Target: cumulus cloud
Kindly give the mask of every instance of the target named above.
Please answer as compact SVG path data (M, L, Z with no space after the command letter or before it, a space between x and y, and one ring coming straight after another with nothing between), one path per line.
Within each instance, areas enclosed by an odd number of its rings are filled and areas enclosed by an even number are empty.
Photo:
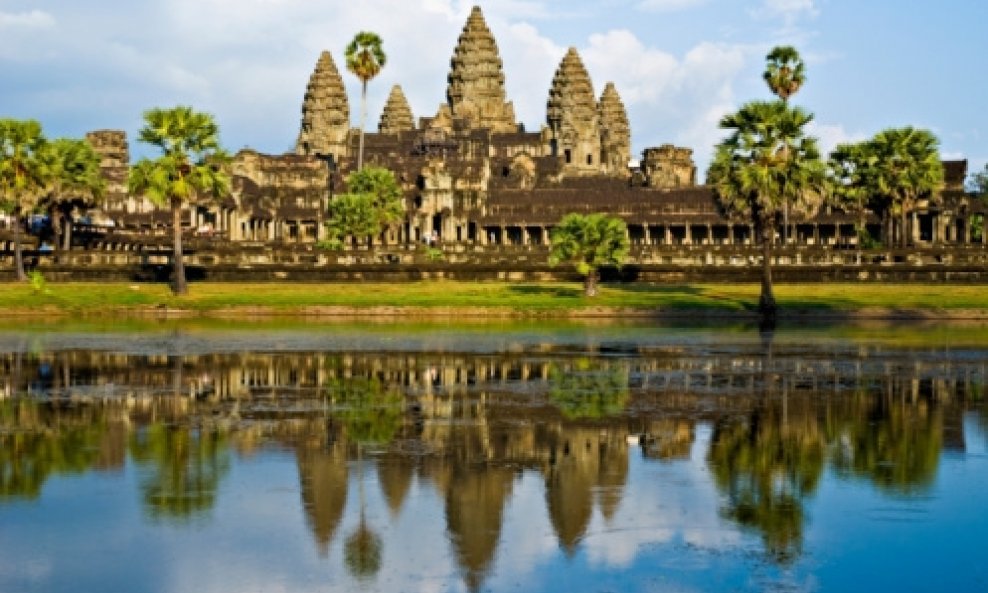
M857 131L853 132L848 132L843 125L837 124L829 124L812 121L807 128L808 133L818 139L821 153L825 158L837 145L842 144L861 142L869 138L872 135Z

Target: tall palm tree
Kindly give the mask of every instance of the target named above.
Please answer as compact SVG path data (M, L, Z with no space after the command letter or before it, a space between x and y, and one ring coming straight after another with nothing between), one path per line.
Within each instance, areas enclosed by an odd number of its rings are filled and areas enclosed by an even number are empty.
M766 56L767 63L763 78L773 93L785 102L801 88L805 81L805 66L797 50L791 46L776 46Z
M184 294L188 292L182 251L181 214L183 204L194 203L202 198L219 198L228 194L230 189L230 179L225 169L230 157L219 145L218 127L211 115L193 111L191 107L180 106L170 109L151 109L144 113L145 125L139 132L139 140L160 148L164 155L154 160L143 158L132 167L128 181L129 191L143 194L160 207L171 207L172 214L174 257L172 290L176 294Z
M762 102L756 101L744 105L737 113L724 116L719 127L733 131L730 136L717 146L706 182L713 187L722 205L729 215L740 216L752 221L762 246L762 277L759 309L765 320L773 320L778 310L773 291L771 262L772 244L779 223L778 218L788 204L809 212L817 206L825 190L826 176L816 140L806 134L805 128L812 121L813 115L797 107L792 107L781 101Z
M107 185L101 173L101 158L88 142L79 139L59 138L50 143L44 155L51 173L51 181L46 202L57 239L56 244L58 248L68 250L71 244L71 228L70 213L73 208L79 205L93 207L103 196Z
M362 168L364 140L364 130L367 112L367 103L366 99L367 83L376 76L386 64L386 56L382 48L382 39L374 32L360 31L353 39L345 49L346 65L347 69L359 78L362 84L362 99L360 133L358 160L358 170Z
M626 226L623 220L599 213L586 215L572 213L565 216L551 234L550 263L568 262L575 264L578 273L584 277L584 293L588 298L597 295L598 268L603 265L620 265L628 254L629 242Z
M785 103L801 88L805 81L805 66L797 50L791 46L776 46L766 55L766 69L762 76L772 93ZM782 238L784 244L788 244L789 220L789 211L788 204L783 204L783 213Z
M26 282L27 278L24 268L21 240L21 218L24 213L33 209L43 193L51 175L43 157L46 143L40 123L34 120L0 119L0 197L12 214L15 249L15 268L17 280Z
M907 246L911 232L908 215L914 210L919 200L936 195L944 186L944 171L938 149L938 139L929 131L908 126L903 128L887 129L878 133L869 143L874 156L874 182L877 198L891 212L900 216L899 241L901 247Z
M876 180L874 173L876 158L870 142L865 142L838 144L830 154L827 166L831 182L830 204L845 212L859 214L858 231L859 247L862 239L866 237L865 220L866 210L870 209L886 220L886 211L884 205L875 199L877 191ZM888 237L882 237L883 241L888 241Z

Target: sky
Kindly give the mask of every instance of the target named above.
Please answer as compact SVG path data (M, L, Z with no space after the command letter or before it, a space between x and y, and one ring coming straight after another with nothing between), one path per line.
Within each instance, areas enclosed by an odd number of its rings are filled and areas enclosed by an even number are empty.
M509 100L527 131L537 131L545 122L545 106L553 74L569 46L578 49L599 97L606 83L614 81L631 121L633 153L666 143L691 147L702 177L715 144L725 136L717 121L749 100L772 98L761 78L767 52L777 44L795 45L806 62L807 81L792 101L815 114L812 131L827 151L839 142L863 140L886 128L910 125L932 130L940 140L943 159L968 159L970 172L983 170L988 159L988 77L986 73L988 2L981 0L659 0L261 0L0 0L0 117L39 119L48 137L80 137L92 129L119 129L128 132L132 158L155 153L135 140L145 109L183 104L214 115L220 126L222 144L233 152L245 147L276 155L294 149L305 86L321 51L330 50L347 83L353 126L359 126L359 81L344 69L343 49L357 31L372 30L382 37L389 61L368 87L368 131L374 131L391 85L401 84L416 118L434 115L445 96L450 59L472 5L480 5L501 51Z

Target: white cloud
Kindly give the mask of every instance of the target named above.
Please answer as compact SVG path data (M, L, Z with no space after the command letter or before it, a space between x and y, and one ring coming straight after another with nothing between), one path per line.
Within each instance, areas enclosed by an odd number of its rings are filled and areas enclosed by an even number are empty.
M20 28L33 29L44 29L53 28L56 22L53 16L46 12L39 10L33 10L29 12L13 13L0 12L0 29L16 29Z
M706 0L643 0L636 6L642 10L652 12L672 12L684 10L696 7L706 3Z
M769 16L780 17L790 22L801 17L814 17L818 14L818 10L815 4L815 0L764 0L759 12Z
M866 140L870 135L860 131L848 132L841 124L828 124L812 121L807 128L809 135L814 136L818 139L821 153L824 158L839 144L854 143Z

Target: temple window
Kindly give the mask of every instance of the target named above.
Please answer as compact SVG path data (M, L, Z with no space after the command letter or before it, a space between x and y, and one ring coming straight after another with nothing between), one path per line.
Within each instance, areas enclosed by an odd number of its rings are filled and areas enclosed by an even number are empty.
M565 162L566 164L570 164L572 161L572 157L571 150L567 148L564 152Z
M593 164L593 155L589 154L586 156L588 166Z

